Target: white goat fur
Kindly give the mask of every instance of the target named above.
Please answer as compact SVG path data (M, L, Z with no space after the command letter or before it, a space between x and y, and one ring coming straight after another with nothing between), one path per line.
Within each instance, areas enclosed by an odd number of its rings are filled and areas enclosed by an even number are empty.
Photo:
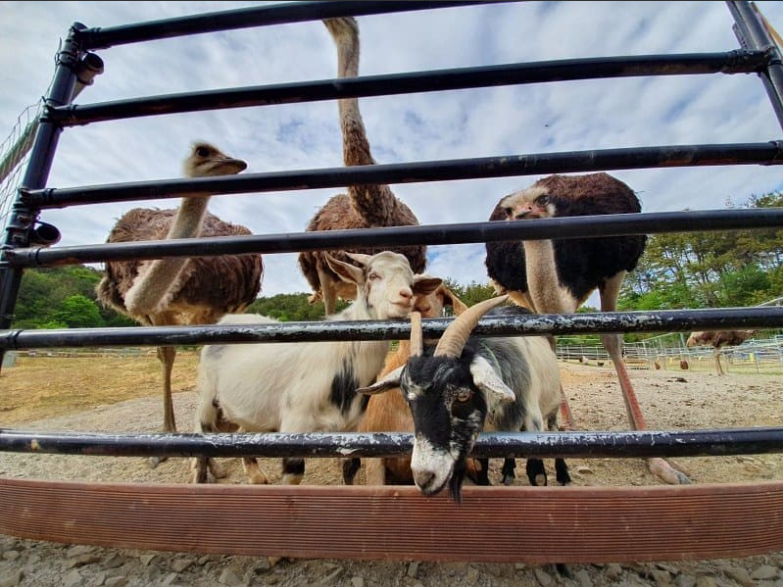
M334 378L342 373L362 387L371 383L382 367L388 351L389 341L335 341L331 342L205 346L198 369L198 404L196 412L196 431L205 432L238 428L250 432L317 432L354 430L363 414L361 397L353 398L347 410L329 400ZM430 292L439 286L442 280L413 274L405 256L386 251L375 255L348 255L363 265L361 269L328 257L329 266L344 280L355 284L360 295L347 309L326 319L333 321L403 319L408 317L413 307L414 294ZM260 315L232 315L222 318L220 324L243 324L276 323L273 319ZM245 466L252 483L266 483L266 475L251 464L255 461L245 458ZM196 458L194 462L194 480L204 480L208 460ZM285 475L283 483L299 483L302 475Z

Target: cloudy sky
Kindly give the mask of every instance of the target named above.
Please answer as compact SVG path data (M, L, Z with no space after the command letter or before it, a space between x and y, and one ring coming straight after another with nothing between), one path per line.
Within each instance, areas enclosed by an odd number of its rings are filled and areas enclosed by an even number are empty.
M761 82L754 74L583 81L360 99L360 104L376 160L385 163L673 144L762 142L781 138L781 131ZM725 2L677 2L529 2L359 17L362 42L361 75L572 58L729 51L738 48ZM62 136L48 186L61 187L181 177L181 164L193 140L207 140L248 163L252 173L342 166L341 142L335 101L139 118L66 129ZM336 51L320 21L177 38L100 50L106 71L76 101L82 104L158 94L336 78ZM21 112L45 93L53 72L53 56L72 21L100 27L264 4L257 2L4 2L0 3L0 140L10 134ZM640 194L645 212L724 208L727 200L742 204L751 195L783 189L783 175L779 167L746 166L624 171L612 172ZM392 186L424 224L485 221L499 198L540 178L533 176ZM226 220L245 225L257 234L303 231L312 215L338 190L329 189L214 197L209 210ZM133 206L174 207L176 199L43 211L42 220L58 225L64 236L59 246L102 243L117 218ZM486 282L483 245L430 246L429 272L461 282ZM267 255L262 295L309 290L293 255ZM783 2L758 2L760 9L778 30L783 30Z

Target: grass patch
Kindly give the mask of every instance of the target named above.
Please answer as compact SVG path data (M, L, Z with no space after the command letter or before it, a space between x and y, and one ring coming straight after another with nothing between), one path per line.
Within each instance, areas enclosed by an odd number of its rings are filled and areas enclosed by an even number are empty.
M162 397L162 367L153 350L151 354L134 357L19 357L14 367L5 367L0 374L1 397L0 402L0 421L4 426L70 414L101 405L107 405L138 398L157 396ZM174 393L194 390L198 353L191 351L180 351L177 355L172 376L172 389Z

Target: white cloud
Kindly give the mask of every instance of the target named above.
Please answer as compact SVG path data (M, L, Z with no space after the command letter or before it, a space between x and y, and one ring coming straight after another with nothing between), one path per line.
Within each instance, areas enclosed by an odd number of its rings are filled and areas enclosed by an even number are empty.
M381 163L672 144L762 142L779 138L781 129L758 76L741 74L593 80L369 98L360 102L376 160ZM361 75L557 59L641 54L727 51L737 49L730 13L723 2L526 2L360 17L362 40ZM140 118L67 129L62 136L48 185L61 187L176 177L191 141L202 138L249 162L249 171L258 172L342 166L337 104L323 102ZM99 50L107 68L76 102L93 103L139 96L331 78L337 74L334 46L321 23L311 22L163 40ZM0 29L0 131L3 139L24 107L44 95L53 71L53 55L73 20L101 27L261 4L254 2L59 2L55 3L3 2ZM776 167L740 166L622 171L612 172L640 193L646 211L722 208L728 197L739 203L751 195L783 188L783 181ZM534 182L538 176L398 185L392 187L424 224L484 221L501 195ZM210 210L226 220L243 224L258 234L302 231L311 217L337 189L214 197ZM45 211L41 218L62 228L64 245L102 243L115 220L128 208L139 206L175 207L176 201L159 200ZM429 271L465 283L486 280L482 245L432 246ZM308 290L293 255L267 255L263 294ZM763 13L781 29L783 3L758 2Z

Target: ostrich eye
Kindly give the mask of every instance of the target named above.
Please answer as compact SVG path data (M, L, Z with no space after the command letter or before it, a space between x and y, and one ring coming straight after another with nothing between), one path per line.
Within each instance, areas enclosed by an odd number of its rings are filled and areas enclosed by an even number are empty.
M210 152L208 148L201 146L202 147L197 147L196 152L196 154L200 157L205 157L209 156Z
M535 203L540 206L544 206L548 204L549 202L549 196L547 195L543 195L536 198Z
M469 390L461 390L457 395L456 400L463 403L468 401L472 396L473 395L471 391Z

